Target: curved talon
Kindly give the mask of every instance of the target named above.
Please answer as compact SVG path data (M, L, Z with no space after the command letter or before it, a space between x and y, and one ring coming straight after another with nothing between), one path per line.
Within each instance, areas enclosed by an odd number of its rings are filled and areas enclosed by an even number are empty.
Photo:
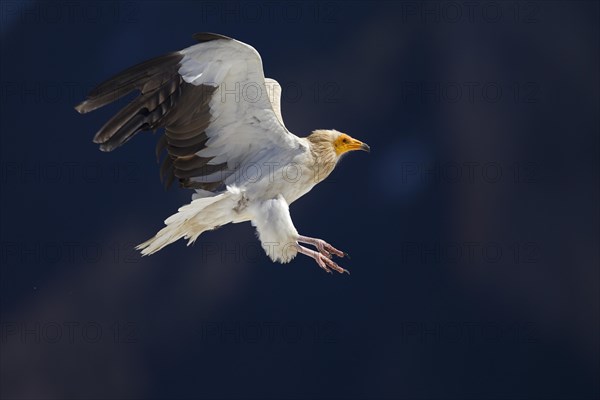
M345 253L337 249L331 245L326 242L323 242L323 246L325 251L331 254L333 254L339 257L343 257Z
M330 259L324 258L328 268L335 270L337 272L341 273L348 272L348 271L341 267L336 263Z
M323 252L311 250L300 245L297 246L299 252L308 256L314 259L319 266L328 273L332 273L332 269L333 270L339 273L349 273L347 270L341 267L330 258L331 254L324 250L326 253L324 254Z

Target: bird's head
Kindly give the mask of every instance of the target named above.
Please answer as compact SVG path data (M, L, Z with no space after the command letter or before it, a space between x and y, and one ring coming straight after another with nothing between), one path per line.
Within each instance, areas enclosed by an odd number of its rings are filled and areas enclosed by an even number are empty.
M317 181L323 180L331 173L342 156L352 151L359 150L370 152L370 148L367 144L355 139L344 133L334 130L315 130L307 138L311 145L311 149L315 158L317 175Z
M342 156L348 152L358 150L370 152L370 148L367 144L355 139L348 135L335 130L315 130L312 134L308 136L309 141L322 152L328 152L335 156L336 161Z

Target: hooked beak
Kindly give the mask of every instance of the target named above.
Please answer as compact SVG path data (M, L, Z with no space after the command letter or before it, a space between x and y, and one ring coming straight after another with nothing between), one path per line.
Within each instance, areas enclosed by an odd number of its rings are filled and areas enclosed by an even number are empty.
M370 152L370 146L364 143L345 134L343 134L334 142L334 147L338 155L339 156L347 152L359 150L363 151Z
M356 139L352 138L351 138L349 143L345 146L345 151L352 151L359 150L363 151L370 152L370 146Z

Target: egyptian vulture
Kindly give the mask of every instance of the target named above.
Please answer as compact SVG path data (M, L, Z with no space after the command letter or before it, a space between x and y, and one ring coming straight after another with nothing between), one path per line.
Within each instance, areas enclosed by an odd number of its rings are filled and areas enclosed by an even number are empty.
M312 257L324 271L348 272L332 260L333 255L340 257L347 255L323 240L300 235L295 228L287 207L328 176L345 153L355 150L369 151L368 145L336 130L315 130L309 136L301 138L293 134L285 127L280 110L281 87L275 80L264 77L261 57L253 47L225 36L209 33L194 34L197 45L143 62L122 72L93 89L85 101L76 106L77 112L84 114L111 103L136 90L140 94L99 129L94 138L102 151L113 151L141 131L154 131L165 128L156 148L157 159L165 153L160 169L161 176L167 188L177 178L181 187L195 189L192 201L164 221L166 226L152 238L136 247L145 255L149 255L182 238L191 244L204 232L229 223L251 222L255 227L263 249L274 262L287 263L299 253ZM313 245L315 251L301 244Z

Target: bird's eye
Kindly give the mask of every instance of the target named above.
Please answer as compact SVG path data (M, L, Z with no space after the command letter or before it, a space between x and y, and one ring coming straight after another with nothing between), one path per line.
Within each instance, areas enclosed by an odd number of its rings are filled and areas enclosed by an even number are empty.
M344 144L347 144L348 143L348 139L346 138L344 138L343 141Z

